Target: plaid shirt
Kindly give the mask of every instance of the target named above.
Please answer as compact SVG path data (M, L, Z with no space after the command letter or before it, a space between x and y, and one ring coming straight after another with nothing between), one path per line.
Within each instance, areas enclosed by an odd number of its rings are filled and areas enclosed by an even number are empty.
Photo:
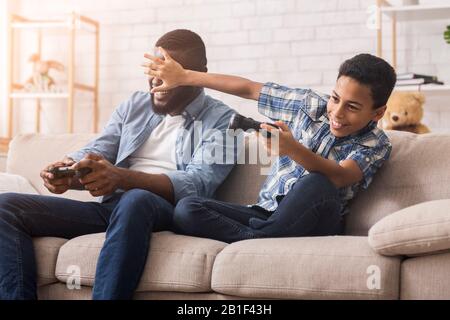
M342 214L346 214L348 210L348 201L352 199L361 188L366 189L370 184L375 173L389 157L392 147L390 141L383 131L377 128L377 123L372 121L364 128L358 132L348 136L340 138L335 137L331 132L327 112L327 103L330 97L308 89L292 89L272 83L266 83L261 91L258 103L259 112L273 120L281 120L288 124L295 138L303 145L320 156L338 162L348 159L356 161L363 173L362 181L347 187L340 188L339 192L342 200L343 208ZM269 211L275 211L278 205L277 197L286 195L300 177L309 174L302 166L286 156L278 157L272 168L269 175L260 192L257 205Z

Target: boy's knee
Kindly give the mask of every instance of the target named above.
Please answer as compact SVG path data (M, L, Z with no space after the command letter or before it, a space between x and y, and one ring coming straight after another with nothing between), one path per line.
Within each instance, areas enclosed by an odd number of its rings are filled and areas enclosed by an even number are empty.
M323 174L315 172L313 172L301 178L302 179L304 179L304 182L312 187L314 190L319 191L319 189L322 194L328 193L327 194L337 195L338 193L338 189L334 184L328 177Z

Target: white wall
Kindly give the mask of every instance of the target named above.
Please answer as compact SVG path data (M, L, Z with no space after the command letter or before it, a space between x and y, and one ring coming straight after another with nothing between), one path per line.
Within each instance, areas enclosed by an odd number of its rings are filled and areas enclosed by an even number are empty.
M8 42L7 35L7 18L9 10L10 10L11 2L10 0L0 0L0 65L0 126L0 136L6 136L7 132L6 125L6 119L7 115L6 111L7 97L6 93L8 84L7 63L7 46Z
M80 0L76 1L48 0L21 0L21 14L28 16L47 16L54 17L74 9L101 22L101 67L100 126L104 125L114 108L134 91L146 89L146 83L140 67L143 52L151 50L153 44L163 33L176 28L187 28L199 33L206 42L210 72L232 73L260 81L273 81L292 86L309 86L327 91L333 86L339 65L343 60L361 52L375 53L376 32L366 28L367 9L376 0L167 0L163 1L147 0ZM435 74L450 85L450 45L446 45L441 35L448 21L416 22L399 25L399 71L404 71L407 64L410 71ZM447 99L433 97L435 106L430 106L425 120L436 130L450 129L450 106ZM53 132L64 131L64 115L60 106L53 106L53 109L44 110L44 119L43 130ZM213 96L221 99L244 114L259 118L254 103L212 91ZM78 69L78 76L88 81L92 72L92 50L86 46L86 39L81 41L83 48L79 48L77 55L86 65ZM89 100L80 99L76 127L78 131L88 131ZM33 112L24 111L18 124L22 131L33 130ZM53 51L63 55L66 43L55 39L49 43L49 53ZM435 1L425 0L421 2L448 3L446 0ZM391 58L387 50L384 56ZM61 118L52 120L56 115Z

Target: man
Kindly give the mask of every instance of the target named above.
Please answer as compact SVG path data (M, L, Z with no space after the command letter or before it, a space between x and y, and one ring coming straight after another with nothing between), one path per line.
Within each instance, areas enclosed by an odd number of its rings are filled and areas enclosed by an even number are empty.
M40 173L45 185L51 193L60 194L72 188L84 188L94 196L102 196L102 202L83 202L54 197L8 193L0 195L0 299L36 299L36 273L32 237L52 236L70 238L92 233L106 232L106 239L98 260L92 299L131 299L141 277L146 261L152 231L170 230L174 206L179 200L188 195L211 196L232 169L232 164L218 163L206 164L202 159L208 151L222 149L225 153L230 151L221 139L213 139L210 128L224 134L233 111L222 103L207 96L202 88L188 86L158 93L138 92L116 109L101 135L82 149L47 167ZM204 43L198 35L188 30L176 30L166 34L157 41L156 46L163 46L187 68L207 72L207 61ZM74 169L91 168L92 172L81 178L71 178L55 179L49 168L70 166ZM199 141L195 141L196 131L198 120L203 127ZM162 84L159 79L149 78L150 88Z

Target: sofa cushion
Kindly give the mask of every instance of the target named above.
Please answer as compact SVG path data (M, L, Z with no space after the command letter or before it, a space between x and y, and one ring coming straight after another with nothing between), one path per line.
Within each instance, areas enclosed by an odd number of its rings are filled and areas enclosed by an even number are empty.
M436 254L407 259L402 262L401 269L401 288L400 299L405 300L418 300L441 299L450 300L450 253L444 253L440 254Z
M229 295L251 298L317 299L398 299L399 291L399 281L400 259L396 257L385 257L377 254L369 247L366 237L336 236L324 237L286 238L249 240L233 243L220 252L215 261L212 276L212 288L217 292Z
M416 205L403 209L384 218L375 224L369 231L369 244L377 253L390 256L395 255L414 255L437 252L450 249L450 199L446 200L439 200L427 202Z
M34 238L33 241L34 248L36 260L37 270L37 282L38 286L42 286L48 284L58 282L58 280L55 275L55 268L59 250L67 241L67 239L58 238L52 237L41 237L39 238Z
M244 205L253 204L257 202L257 198L260 190L269 173L271 164L275 161L275 157L265 159L260 156L259 153L265 150L256 135L249 135L244 139L245 147L245 152L241 155L241 159L231 172L227 178L217 190L216 195L217 199L223 201ZM265 161L268 163L263 163Z
M450 151L450 134L430 134L418 135L406 132L394 131L386 131L393 145L391 157L376 174L370 187L359 194L351 204L346 223L346 234L353 235L367 236L369 229L378 221L384 217L399 210L423 202L444 199L450 199Z
M20 134L12 140L8 154L7 165L7 173L19 175L27 179L39 194L57 196L52 194L46 189L40 176L40 171L50 164L61 160L68 153L79 149L96 136L92 134L63 134L59 135L33 134ZM98 199L91 196L88 192L71 190L59 196L76 200L89 201L95 201ZM27 159L33 159L29 162Z
M38 300L91 300L93 287L83 286L77 289L68 289L64 283L57 283L44 286L38 287ZM133 297L133 300L231 300L229 299L235 300L239 298L224 295L212 292L205 293L183 292L167 292L161 291L157 292L147 291L145 292L136 292Z
M38 194L38 192L33 187L27 179L21 176L13 174L0 173L0 193L13 192L17 193Z
M213 264L217 254L227 245L219 241L176 235L170 232L153 233L149 256L137 291L168 291L191 292L211 292L211 273ZM81 285L93 287L97 260L105 239L105 233L81 236L70 240L61 248L56 267L56 276L60 281L65 282L72 276L70 266L74 265L80 267Z

